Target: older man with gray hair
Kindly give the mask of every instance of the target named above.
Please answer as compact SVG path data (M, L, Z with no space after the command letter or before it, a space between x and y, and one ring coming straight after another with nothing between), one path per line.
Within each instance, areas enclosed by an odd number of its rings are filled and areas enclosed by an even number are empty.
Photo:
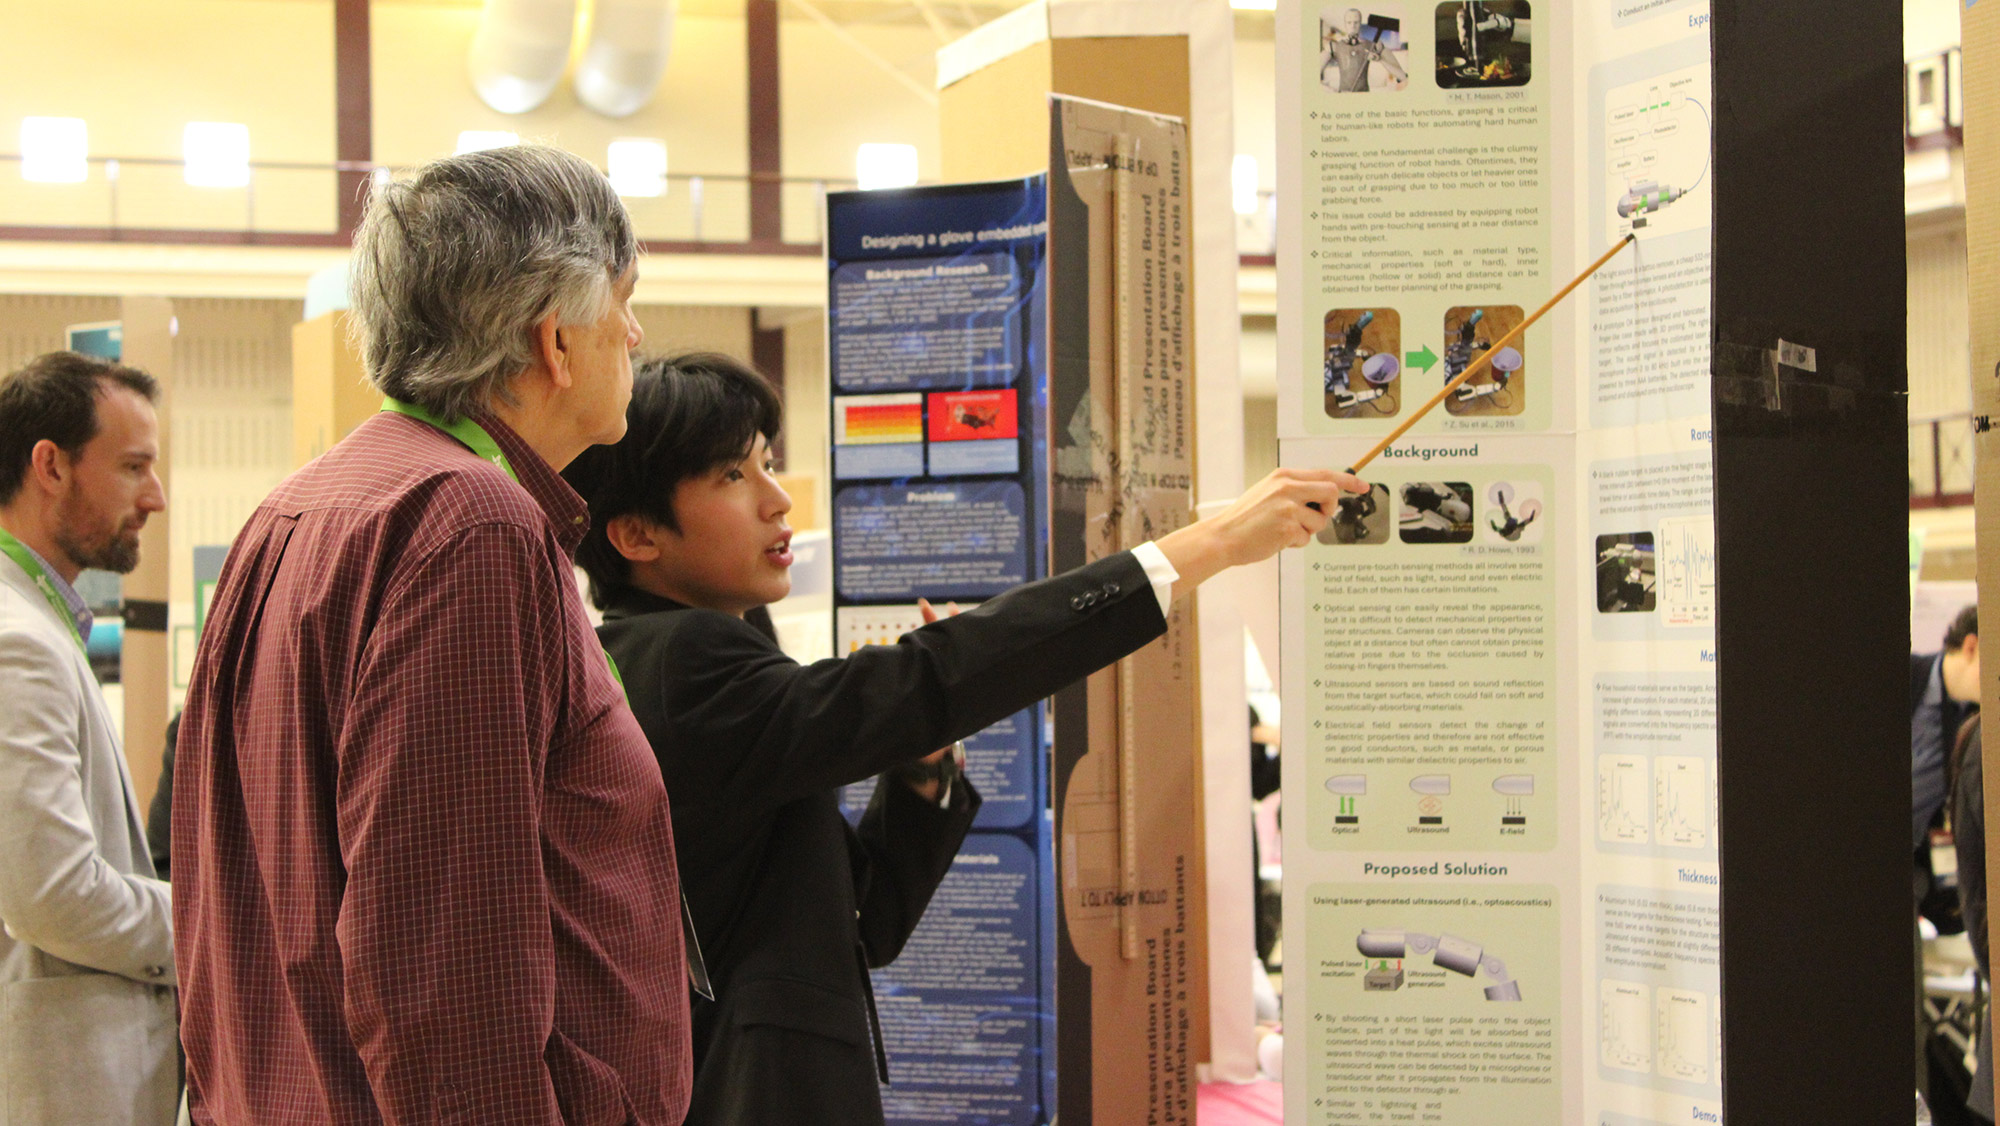
M180 735L173 818L174 910L192 1118L197 1123L673 1124L683 1120L690 1088L688 995L675 857L662 778L578 600L569 558L589 523L584 504L556 473L586 447L622 436L639 329L630 309L636 244L627 214L605 179L582 160L547 147L514 147L444 159L376 191L355 242L353 304L366 373L386 397L382 412L277 488L233 544L202 639Z

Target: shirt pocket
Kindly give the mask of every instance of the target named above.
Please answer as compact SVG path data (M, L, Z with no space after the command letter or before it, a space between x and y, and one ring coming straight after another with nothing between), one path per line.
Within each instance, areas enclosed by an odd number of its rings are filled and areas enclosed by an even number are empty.
M110 974L92 972L8 983L0 993L0 1122L134 1123L138 1126L167 1126L175 1120L179 1094L176 1017L172 991Z
M773 1025L864 1046L871 1044L867 1014L859 1002L843 994L800 979L764 978L733 984L729 1001L732 1023L738 1027L763 1024Z

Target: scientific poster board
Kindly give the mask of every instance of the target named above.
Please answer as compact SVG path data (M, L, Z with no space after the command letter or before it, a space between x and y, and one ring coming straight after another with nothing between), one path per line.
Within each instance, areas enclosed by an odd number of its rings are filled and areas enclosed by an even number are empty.
M1278 8L1280 461L1337 468L1350 463L1614 242L1633 232L1639 239L1363 472L1374 491L1345 505L1319 542L1285 558L1286 1112L1298 1123L1392 1122L1647 1125L1721 1120L1715 699L1715 545L1708 374L1711 181L1708 6L1691 0L1575 6L1531 0L1353 5L1288 1Z
M833 195L829 199L829 352L832 368L834 606L837 649L890 642L919 623L915 598L968 603L1163 536L1191 520L1194 436L1186 132L1180 120L1077 99L1050 98L1050 175L1000 183ZM1171 611L1166 635L1113 667L968 740L972 777L986 798L977 826L905 953L874 978L891 1063L884 1100L890 1122L1193 1123L1195 1063L1207 1044L1206 895L1200 805L1198 666L1191 599ZM854 786L846 807L858 816L871 787Z
M1047 573L1046 188L1042 177L994 183L832 194L828 200L829 336L832 400L832 550L835 652L894 641L922 623L916 599L965 607ZM973 829L916 931L894 963L872 974L891 1079L881 1094L889 1123L960 1121L1039 1126L1052 1114L1053 913L1042 889L1055 881L1048 812L1046 709L1038 704L967 738L967 775L984 799ZM850 818L860 817L875 784L849 786L844 803Z

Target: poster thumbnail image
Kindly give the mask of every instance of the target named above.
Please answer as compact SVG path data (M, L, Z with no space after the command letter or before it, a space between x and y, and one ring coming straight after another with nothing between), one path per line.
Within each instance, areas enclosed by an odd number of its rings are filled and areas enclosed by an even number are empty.
M1331 309L1324 317L1324 357L1323 370L1324 410L1330 418L1343 419L1393 416L1400 411L1400 315L1395 309Z
M1599 611L1603 613L1653 612L1656 606L1657 584L1655 537L1650 531L1598 536L1596 540L1596 589Z
M1316 536L1318 542L1332 546L1343 545L1378 545L1388 542L1392 515L1388 488L1383 484L1372 484L1368 492L1343 495L1331 520Z
M1523 86L1529 81L1531 70L1530 4L1525 0L1451 0L1438 4L1435 12L1436 80L1445 89Z
M1470 485L1462 482L1412 482L1402 485L1399 512L1399 533L1403 542L1411 544L1444 544L1469 542L1473 537L1473 493Z
M1543 509L1540 483L1533 481L1521 482L1497 481L1487 486L1484 525L1488 542L1532 545L1541 542L1544 525L1541 520Z
M1336 93L1366 93L1404 90L1408 83L1407 60L1408 50L1404 35L1405 23L1400 5L1374 5L1352 6L1333 4L1320 7L1318 25L1319 76L1322 87Z
M1498 350L1487 364L1457 389L1445 402L1445 409L1454 416L1497 416L1518 415L1524 410L1527 395L1525 341L1524 337ZM1444 342L1444 380L1449 383L1521 322L1524 314L1518 305L1457 306L1447 310L1443 324Z

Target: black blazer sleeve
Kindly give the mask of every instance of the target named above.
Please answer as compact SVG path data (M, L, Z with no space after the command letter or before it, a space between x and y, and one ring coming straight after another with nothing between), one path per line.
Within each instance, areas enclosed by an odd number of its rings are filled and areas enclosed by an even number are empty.
M739 618L707 610L675 610L676 630L660 656L658 681L634 691L655 693L669 722L670 745L684 750L661 760L676 802L718 800L740 809L766 807L872 776L891 765L920 757L990 725L1163 635L1166 625L1143 567L1126 552L1073 571L1014 589L964 613L915 630L893 645L863 648L846 657L800 666Z
M858 931L870 968L885 966L898 955L954 861L983 800L963 776L955 782L948 807L921 798L905 784L887 776L881 780L856 830L863 858L856 878Z

